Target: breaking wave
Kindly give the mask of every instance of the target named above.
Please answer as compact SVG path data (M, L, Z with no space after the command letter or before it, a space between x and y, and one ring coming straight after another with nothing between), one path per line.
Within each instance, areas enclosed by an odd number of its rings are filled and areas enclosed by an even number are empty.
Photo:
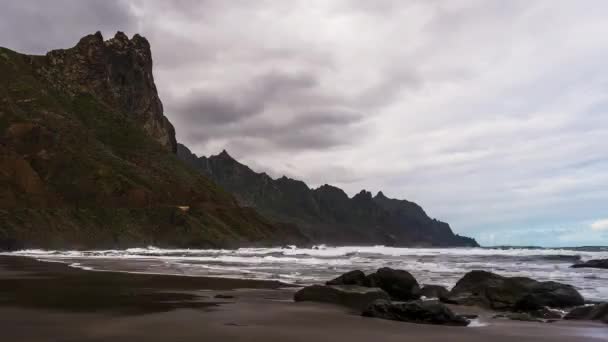
M35 249L12 252L3 254L28 256L47 261L64 262L73 267L90 270L172 274L195 276L210 276L257 279L272 279L303 285L328 280L343 272L355 269L370 272L380 267L391 267L409 270L421 283L445 285L450 288L465 273L474 269L486 270L509 276L526 276L541 280L552 280L572 284L587 298L593 300L608 300L608 271L595 269L573 269L568 267L574 263L590 259L608 258L608 250L601 248L577 249L503 248L400 248L381 246L353 246L333 247L321 245L310 248L298 248L294 246L278 248L202 249L162 249L154 247L113 250L64 251Z

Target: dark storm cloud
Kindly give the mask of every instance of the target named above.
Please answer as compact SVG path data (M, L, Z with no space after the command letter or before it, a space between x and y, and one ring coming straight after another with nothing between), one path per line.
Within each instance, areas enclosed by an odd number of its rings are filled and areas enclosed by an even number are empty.
M248 115L241 117L238 123L217 122L193 126L186 134L186 139L202 143L217 139L226 140L231 151L253 153L263 151L267 152L274 150L287 151L316 150L329 148L347 144L355 138L361 138L369 132L369 128L361 125L361 121L365 116L361 113L357 113L340 109L329 109L304 112L300 112L288 119L278 119L272 115L261 115L254 117Z
M136 27L136 19L131 11L129 4L120 0L86 1L75 0L31 1L19 1L1 0L0 5L0 46L7 47L21 52L33 54L43 54L52 49L71 47L84 35L100 31L106 36L113 35L117 31L133 32Z
M268 73L254 77L230 89L208 90L193 90L187 96L172 99L170 109L183 128L182 133L185 139L199 144L216 139L225 140L228 147L241 151L246 145L250 153L254 150L306 150L323 149L345 144L351 141L356 124L364 118L363 114L348 107L348 98L326 95L319 87L319 82L316 75L306 72L295 73L273 70ZM358 134L361 135L361 127L357 127Z
M246 81L244 85L240 85L233 89L207 90L194 89L188 95L174 99L171 109L177 114L182 121L205 125L217 125L230 124L259 115L263 112L267 104L273 104L279 102L287 102L295 96L302 92L313 88L317 82L313 75L305 74L288 74L274 71L268 74Z

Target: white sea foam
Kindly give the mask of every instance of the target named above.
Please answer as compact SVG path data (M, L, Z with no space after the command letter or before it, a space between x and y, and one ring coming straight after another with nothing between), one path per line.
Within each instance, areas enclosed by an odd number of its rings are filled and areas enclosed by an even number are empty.
M322 245L311 248L242 248L233 250L223 249L162 249L153 247L118 250L67 251L30 249L3 254L28 256L47 261L60 261L79 268L144 273L176 274L198 276L205 275L259 279L274 279L300 284L306 284L324 281L349 270L358 269L368 272L384 266L409 270L422 283L437 284L451 287L465 273L474 269L488 270L507 276L526 276L541 280L551 280L569 283L577 287L585 297L595 300L608 300L608 271L595 269L571 269L571 264L580 260L608 258L608 250L540 249L510 248L501 249L481 248L399 248L380 246L356 246L330 247Z
M472 319L467 327L474 328L476 328L488 326L488 323L484 322L482 322L478 319Z

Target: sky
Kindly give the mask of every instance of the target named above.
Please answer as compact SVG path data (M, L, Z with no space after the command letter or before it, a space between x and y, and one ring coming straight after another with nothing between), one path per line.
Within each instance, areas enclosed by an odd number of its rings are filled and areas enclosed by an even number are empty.
M608 1L512 0L418 0L331 0L75 1L0 1L0 45L25 53L42 54L51 49L73 47L80 37L100 30L109 39L118 30L147 37L152 47L155 79L167 116L176 128L178 140L200 155L218 154L222 149L257 171L304 180L313 188L326 183L342 187L351 196L363 189L420 203L429 215L448 222L456 233L475 237L482 245L532 245L555 246L608 245Z

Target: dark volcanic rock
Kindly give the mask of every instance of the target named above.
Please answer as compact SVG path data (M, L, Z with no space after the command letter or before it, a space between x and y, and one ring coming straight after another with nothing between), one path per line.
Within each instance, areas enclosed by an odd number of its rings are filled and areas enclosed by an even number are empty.
M365 285L371 287L379 287L388 293L391 297L393 299L406 301L420 298L420 288L417 281L409 272L402 270L397 270L386 267L378 269L375 273L371 274L366 277Z
M379 299L389 300L388 294L379 288L371 288L352 285L314 285L303 288L294 294L294 299L296 302L303 301L308 301L330 303L345 306L359 310L366 308L371 303Z
M448 297L449 293L449 292L445 287L438 285L424 285L422 289L421 290L420 294L428 298L444 298Z
M84 91L93 94L100 100L110 106L118 108L140 122L145 131L169 150L175 153L177 149L174 127L163 114L163 107L156 88L152 72L152 57L150 45L145 38L137 34L130 40L123 32L117 32L114 38L104 41L102 35L98 32L82 38L75 47L69 49L53 50L46 54L48 67L40 69L40 74L46 77L62 90L72 94L77 94Z
M461 278L444 301L455 304L474 305L500 310L512 310L535 311L545 306L556 307L566 307L580 305L584 303L582 296L572 286L554 282L541 282L525 277L504 277L487 271L471 271Z
M515 305L515 310L529 311L542 309L544 307L551 307L560 308L577 306L584 304L584 299L576 289L570 285L563 284L551 281L540 282L532 286L530 289Z
M413 301L402 303L394 303L384 300L377 300L365 309L362 314L363 316L415 323L460 326L467 326L470 322L463 317L454 314L448 307L441 303L432 301Z
M450 292L448 300L456 304L471 305L475 305L497 309L507 309L512 307L527 291L534 280L526 278L516 279L507 278L490 272L482 271L471 271L461 278Z
M326 282L326 285L354 285L365 286L366 279L366 275L362 271L358 270L353 270L342 275L336 278Z
M568 320L598 320L608 324L608 303L602 303L600 304L590 305L578 307L569 312L564 318Z
M380 192L374 197L369 191L362 191L351 198L341 189L327 184L314 189L309 188L304 182L284 177L273 179L265 173L258 173L237 161L224 151L218 155L207 157L198 157L183 145L178 145L178 157L204 174L235 195L241 205L253 207L277 221L296 224L306 236L316 243L341 245L378 244L396 246L478 246L475 240L455 234L447 223L430 218L420 206L415 203L404 200L389 199Z
M596 259L592 260L589 260L585 262L581 263L578 263L571 266L573 268L593 268L608 269L608 259Z

